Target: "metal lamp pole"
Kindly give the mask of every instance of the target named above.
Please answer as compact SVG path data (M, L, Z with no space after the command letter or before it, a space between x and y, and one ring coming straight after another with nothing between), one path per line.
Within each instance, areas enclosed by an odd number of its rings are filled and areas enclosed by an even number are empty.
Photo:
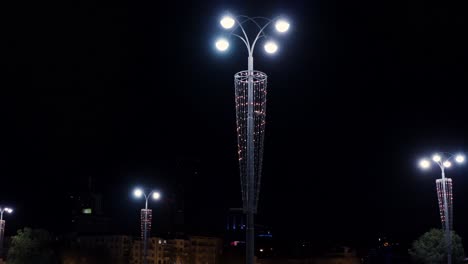
M237 106L243 108L247 105L247 111L240 114L238 113L238 123L243 123L246 113L246 129L241 125L242 129L238 126L239 149L241 172L241 177L244 207L247 219L246 224L246 264L254 264L254 215L257 210L259 188L260 186L262 151L256 151L263 148L263 132L264 122L257 122L254 113L263 115L264 119L265 112L266 89L260 91L264 93L261 102L255 100L254 96L255 90L254 84L262 82L266 86L266 75L259 72L254 72L254 62L253 55L257 41L263 37L268 38L264 30L274 22L277 31L284 34L289 28L289 23L285 20L278 17L274 19L270 19L262 17L234 16L227 15L223 17L220 23L223 28L228 29L232 29L229 33L229 37L234 36L238 38L244 43L248 53L248 69L247 73L243 72L236 74L235 78L241 78L243 83L247 82L247 102L245 102L244 96L239 96L243 98ZM244 27L247 22L254 25L258 31L253 41L251 42ZM271 54L276 52L278 48L275 42L269 40L264 47L266 52ZM216 47L221 51L225 51L229 47L229 43L227 39L221 38L216 43ZM255 80L261 75L263 79L259 82ZM240 28L241 34L234 33ZM262 105L259 110L258 105ZM262 130L257 128L262 126Z
M450 264L452 263L452 249L451 226L450 224L452 220L449 210L449 199L451 199L450 207L453 207L453 196L452 191L447 189L452 180L445 177L445 169L452 166L451 159L454 158L457 163L463 163L465 158L462 154L455 155L448 153L447 157L443 157L439 154L433 155L432 160L434 163L438 165L441 171L441 179L440 179L442 187L443 213L444 216L441 219L443 226L445 230L445 235L447 250L447 263ZM420 166L424 169L429 168L430 164L429 160L425 159L420 161ZM451 194L449 198L448 196L449 190ZM438 192L438 197L440 197L439 194L439 189ZM442 209L441 214L442 216Z
M148 202L150 197L151 197L155 200L161 199L160 198L160 193L158 192L152 191L147 195L144 191L140 189L135 189L134 194L137 198L144 197L145 199L145 206L143 235L143 264L147 264L147 260L148 242L148 226L147 228L148 220Z
M441 174L443 193L444 212L445 218L445 231L446 235L447 255L447 263L450 264L452 263L451 237L450 222L450 218L448 206L448 202L446 186L445 169L445 168L440 162L436 163L438 164L441 170Z
M5 207L6 208L0 208L0 259L3 259L3 245L4 237L5 225L5 221L3 220L3 216L4 212L11 213L13 212L13 210Z

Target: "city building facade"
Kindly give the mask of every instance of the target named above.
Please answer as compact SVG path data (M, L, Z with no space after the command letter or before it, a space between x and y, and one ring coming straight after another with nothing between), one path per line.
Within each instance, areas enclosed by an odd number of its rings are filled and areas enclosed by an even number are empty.
M220 263L220 257L222 253L222 243L221 239L213 237L197 236L192 236L192 237L181 239L182 238L172 239L165 239L157 237L150 237L148 244L148 253L147 264L216 264ZM143 264L142 246L143 247L142 241L138 240L133 242L130 263L133 264Z

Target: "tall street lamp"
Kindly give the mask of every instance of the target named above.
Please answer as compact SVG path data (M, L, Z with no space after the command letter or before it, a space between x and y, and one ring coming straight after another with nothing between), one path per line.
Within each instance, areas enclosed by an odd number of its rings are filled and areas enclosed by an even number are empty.
M150 231L151 227L152 213L151 209L148 209L148 202L151 197L154 200L159 200L161 196L159 192L154 191L150 191L147 195L143 189L137 188L136 188L133 193L136 198L139 198L144 197L145 199L145 209L141 209L141 223L143 243L143 264L147 264L148 237L148 231Z
M220 25L228 32L225 37L220 38L216 41L215 46L219 51L223 52L227 51L230 45L229 41L233 36L239 39L246 45L248 56L248 70L236 73L234 77L235 81L235 93L238 145L238 149L240 170L243 205L243 209L247 216L246 237L246 264L254 264L254 215L257 211L261 177L266 109L267 75L259 71L254 71L253 54L257 43L261 38L265 39L264 46L265 53L272 54L278 52L278 45L271 37L266 34L266 30L270 25L274 25L276 30L279 34L287 32L290 26L289 22L285 18L279 17L272 19L261 17L235 16L227 14L220 21ZM247 32L255 32L253 40L249 37ZM247 31L247 25L253 26L252 31Z
M5 221L3 220L3 216L4 212L11 213L14 211L10 208L6 207L0 207L0 259L4 258L3 257L3 245L4 237L5 225Z
M437 153L432 156L432 159L422 159L419 164L422 169L426 169L430 168L431 161L439 166L441 170L441 178L436 180L437 193L438 197L439 207L441 218L442 226L445 231L446 242L447 250L447 263L450 264L452 263L452 246L451 231L453 228L453 203L452 180L451 178L445 178L445 169L452 167L452 160L455 160L456 163L463 163L465 159L464 155L460 154L455 155L450 153Z

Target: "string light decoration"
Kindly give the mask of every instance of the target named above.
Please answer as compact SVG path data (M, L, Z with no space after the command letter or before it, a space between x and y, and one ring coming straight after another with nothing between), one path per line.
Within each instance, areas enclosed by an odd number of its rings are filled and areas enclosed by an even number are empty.
M254 197L252 197L255 202L253 207L255 214L257 211L259 194L260 190L264 144L264 136L266 120L267 75L259 71L253 71L252 77L253 87L253 117L254 129L253 133L254 185ZM245 211L247 210L248 202L248 181L247 176L248 172L247 151L247 139L248 101L249 71L242 71L235 74L235 93L236 113L239 163L241 183L242 197Z
M443 229L445 230L446 226L445 222L447 218L445 215L444 198L444 189L445 189L447 200L447 202L449 225L448 225L450 230L453 230L453 206L452 183L452 179L450 178L445 178L443 179L438 179L437 178L436 183L440 213L441 220ZM445 183L445 188L441 185Z
M152 209L141 209L141 236L142 240L145 240L145 223L146 225L146 239L151 233L152 214Z

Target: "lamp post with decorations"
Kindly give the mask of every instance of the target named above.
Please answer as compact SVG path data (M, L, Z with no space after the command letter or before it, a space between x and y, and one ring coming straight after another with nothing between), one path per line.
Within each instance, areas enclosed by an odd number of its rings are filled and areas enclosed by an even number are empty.
M422 169L430 169L431 162L437 164L441 171L441 178L436 180L436 184L442 227L444 229L447 249L447 263L450 264L452 263L452 244L451 231L453 228L453 204L452 179L445 176L445 170L452 167L452 159L457 163L464 163L466 157L462 154L441 153L437 153L432 156L432 159L425 158L421 160L419 164Z
M147 195L142 188L136 188L133 193L136 198L139 198L144 197L145 201L145 209L141 209L142 234L143 242L143 264L147 264L148 240L148 231L150 230L151 226L152 217L152 213L151 209L148 209L148 202L150 198L154 200L158 200L162 197L160 193L155 191L150 191Z
M262 17L252 17L241 15L236 16L227 14L220 19L220 24L226 31L225 37L219 38L214 45L220 52L226 52L229 48L231 38L238 38L244 43L247 50L247 70L236 73L234 77L238 146L240 173L243 205L243 209L247 217L246 226L246 264L254 264L254 215L257 211L260 188L262 168L264 133L266 112L267 74L254 70L254 61L253 56L255 48L259 40L264 40L263 48L267 54L275 54L278 50L278 45L267 33L267 29L274 24L277 34L284 34L289 30L290 24L284 17L277 17L273 19ZM253 33L253 38L249 38L249 33ZM253 26L250 30L246 26Z
M5 225L5 221L3 220L3 216L4 212L11 214L14 211L10 208L6 207L0 207L0 259L3 259L3 245L4 239Z

